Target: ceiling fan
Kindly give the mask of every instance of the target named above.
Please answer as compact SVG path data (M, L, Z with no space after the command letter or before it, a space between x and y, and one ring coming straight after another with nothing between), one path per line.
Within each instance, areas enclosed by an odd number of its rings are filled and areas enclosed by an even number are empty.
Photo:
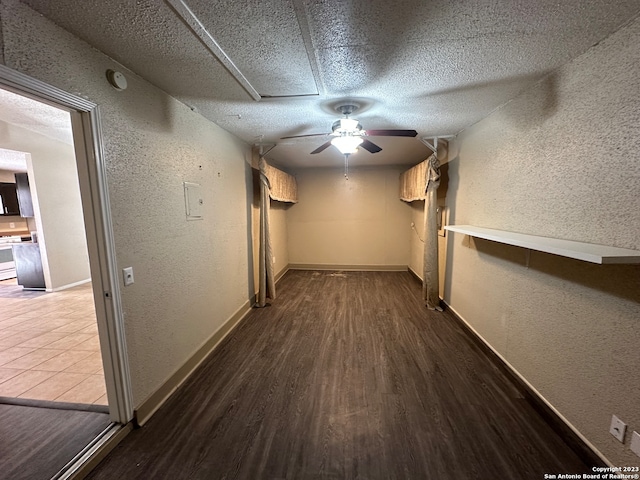
M333 123L331 133L316 134L282 137L281 139L297 138L329 135L334 137L311 152L311 154L316 154L321 152L333 145L343 154L347 156L357 151L358 147L361 147L373 154L380 152L382 148L364 137L375 136L387 136L416 137L418 133L414 130L388 129L384 130L364 130L361 124L355 119L349 118L351 114L358 109L358 105L350 104L336 106L336 110L343 114L344 118L339 119Z

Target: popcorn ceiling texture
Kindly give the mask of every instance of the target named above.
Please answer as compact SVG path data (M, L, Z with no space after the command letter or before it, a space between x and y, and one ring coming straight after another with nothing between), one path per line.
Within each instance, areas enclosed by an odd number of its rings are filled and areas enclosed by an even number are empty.
M637 19L535 85L484 120L460 134L450 151L447 203L451 210L451 224L466 224L640 250L640 96L640 19ZM526 250L448 233L445 300L464 318L562 414L615 465L638 465L638 458L629 450L630 434L624 447L607 432L612 413L628 423L630 431L640 429L640 354L640 269L636 266L600 266L532 251L529 268L525 267Z
M247 186L251 183L248 146L83 42L66 32L18 1L2 0L0 12L6 65L69 92L86 98L100 105L104 148L118 268L133 266L136 284L121 289L134 400L136 408L157 389L237 310L251 297L253 288L248 276L250 252L248 241L250 210ZM205 211L203 221L186 221L182 181L198 182L203 186ZM128 81L128 90L119 92L110 87L105 78L105 71L110 68L123 71Z
M292 2L284 2L280 0L257 0L247 1L233 5L225 0L189 0L188 5L197 17L203 21L205 28L217 38L221 47L259 93L263 95L294 95L318 93L304 44L301 40L301 33ZM192 55L198 55L197 51Z
M186 104L195 106L203 115L251 144L262 134L266 143L279 143L268 157L289 168L338 166L342 157L332 148L318 155L309 155L320 144L313 138L278 141L285 136L327 132L337 116L333 106L349 98L363 104L356 117L366 129L412 128L424 135L452 135L475 123L531 85L542 76L580 54L640 13L639 0L571 0L535 2L500 0L451 1L447 0L294 0L248 0L242 1L190 0L186 2L222 48L261 94L282 95L313 94L318 88L324 95L254 102L222 66L193 35L165 1L155 0L55 0L22 0L26 4ZM415 164L427 157L424 147L412 153L407 146L420 142L404 138L397 146L381 144L382 153L352 158L361 165ZM317 66L318 79L312 73Z

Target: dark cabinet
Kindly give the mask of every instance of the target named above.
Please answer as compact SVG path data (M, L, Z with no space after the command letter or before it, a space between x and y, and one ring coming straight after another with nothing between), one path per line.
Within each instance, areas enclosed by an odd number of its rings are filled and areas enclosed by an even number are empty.
M2 211L0 214L5 215L20 215L20 211L19 206L16 188L16 184L12 183L0 182L0 206Z
M22 217L34 217L34 212L28 177L27 173L16 173L15 175L17 190L17 194L19 206L19 212Z

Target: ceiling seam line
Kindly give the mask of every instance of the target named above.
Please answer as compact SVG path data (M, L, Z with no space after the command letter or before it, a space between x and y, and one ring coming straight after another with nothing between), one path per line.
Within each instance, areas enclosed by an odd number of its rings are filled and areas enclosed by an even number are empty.
M172 7L174 11L186 24L197 38L198 37L210 52L227 70L233 77L255 101L260 101L262 98L258 92L224 51L198 18L184 2L183 0L164 0Z
M293 0L292 2L299 27L311 69L318 94L326 94L327 90L321 78L317 59L311 37L311 33L307 14L302 0Z

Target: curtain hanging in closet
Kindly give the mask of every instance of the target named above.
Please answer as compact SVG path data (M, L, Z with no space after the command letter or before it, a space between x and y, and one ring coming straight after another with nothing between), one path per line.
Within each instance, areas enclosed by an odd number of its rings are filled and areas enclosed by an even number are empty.
M438 248L437 203L437 192L440 182L440 165L435 153L426 160L406 171L400 177L400 199L407 202L419 200L425 200L423 233L424 239L424 250L422 280L423 298L427 307L432 310L437 310L441 311L439 295Z
M260 221L258 270L259 286L257 307L263 307L267 305L267 299L275 300L276 296L275 280L273 269L273 250L270 233L270 205L271 199L283 202L297 203L297 184L294 177L276 168L269 165L264 157L259 159L260 185Z

